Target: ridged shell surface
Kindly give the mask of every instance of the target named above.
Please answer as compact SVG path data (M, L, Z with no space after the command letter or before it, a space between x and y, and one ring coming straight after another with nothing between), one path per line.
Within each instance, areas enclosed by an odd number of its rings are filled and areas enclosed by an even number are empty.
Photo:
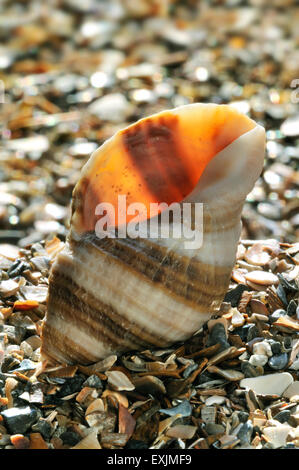
M73 192L71 227L65 247L58 255L51 272L46 317L43 328L42 357L55 362L89 364L114 353L119 354L125 351L164 347L186 339L196 332L218 309L227 290L241 228L241 213L244 201L262 170L264 154L265 133L263 128L228 105L194 104L163 112L141 120L118 133L96 150L82 170L82 175ZM116 217L116 238L98 238L95 229L98 219L96 208L102 201L117 207L117 196L126 195L127 204L139 202L147 208L154 202L203 204L202 223L200 227L203 236L201 248L187 248L183 238L132 237L120 238L117 234L122 225ZM160 224L161 213L153 215ZM126 215L126 225L133 217Z

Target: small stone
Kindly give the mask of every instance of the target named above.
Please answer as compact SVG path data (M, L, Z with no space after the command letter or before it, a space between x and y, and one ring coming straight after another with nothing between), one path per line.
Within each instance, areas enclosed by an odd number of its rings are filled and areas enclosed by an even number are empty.
M266 250L266 246L261 243L255 243L251 246L253 247L248 248L246 252L244 257L246 261L250 264L257 266L263 266L267 264L271 260L271 256L270 255Z
M102 389L103 387L103 385L101 379L96 375L91 375L83 384L83 386L88 387L99 389Z
M295 396L299 396L299 381L295 381L290 386L289 385L285 391L284 390L283 396L290 399Z
M20 349L23 351L25 356L29 358L31 357L33 351L32 347L27 343L29 342L23 341L20 345Z
M284 423L289 421L291 415L291 411L289 410L283 410L281 411L275 415L274 419L277 421L281 422L279 423Z
M262 342L255 343L253 346L253 353L256 354L266 355L266 356L270 357L274 354L272 354L272 350L270 344L266 341L260 341Z
M49 448L45 441L40 433L31 433L30 436L30 449L47 449Z
M68 431L64 432L59 436L62 440L64 445L73 446L75 446L79 441L80 443L81 437L75 432L71 431Z
M255 377L262 375L264 371L262 367L255 367L247 361L242 361L241 365L241 369L244 374L246 378Z
M259 336L259 332L256 326L254 325L250 325L248 329L247 338L247 342L248 342Z
M24 449L29 448L30 443L29 439L21 434L15 434L10 437L10 440L13 445L16 449Z
M101 449L97 436L98 434L98 429L95 429L90 433L77 444L72 448L74 449Z
M235 327L239 327L244 325L245 321L245 319L243 315L235 308L232 308L233 312L231 320L231 324Z
M277 276L269 272L265 271L252 271L244 275L246 279L247 280L256 284L268 286L269 285L274 285L279 283L279 280Z
M246 421L248 422L243 423L239 430L237 434L237 436L240 441L240 445L248 445L251 443L251 439L253 431L253 426L250 420Z
M284 368L287 366L288 362L288 354L286 353L282 353L282 354L273 356L269 359L268 364L271 368L275 370L279 370Z
M280 330L284 332L290 332L288 331L295 332L299 332L299 324L297 321L293 321L290 317L284 316L286 317L281 317L272 324L277 327Z
M216 417L216 407L212 406L208 406L204 405L201 409L201 416L202 420L206 423L215 423Z
M206 406L217 405L225 403L226 399L226 397L224 396L212 395L206 399L205 404Z
M25 300L29 300L36 301L40 303L45 303L47 298L48 291L48 287L38 286L23 286L21 287L20 288L20 292L25 298Z
M195 426L178 424L170 428L166 431L166 435L170 437L173 437L177 439L179 438L182 439L192 439L197 429L197 427Z
M207 369L209 372L218 374L227 380L232 381L238 381L244 378L244 374L236 370L230 369L221 369L215 366L209 366Z
M1 371L2 373L6 373L15 368L20 364L20 361L15 358L15 357L6 355L4 358L1 365Z
M225 430L224 426L220 425L221 424L207 423L205 427L206 432L210 435L213 435L223 433L225 432Z
M36 364L32 362L32 361L28 359L24 359L18 366L14 371L19 371L23 372L31 370L35 370L36 368Z
M34 351L40 347L41 345L41 339L40 337L36 335L32 335L24 341L23 342L21 345L21 347L23 343L27 343L32 349Z
M249 289L248 286L241 284L239 284L239 285L230 291L225 295L224 302L230 302L232 307L237 307L244 291L246 291Z
M280 373L270 374L258 377L250 378L246 378L240 381L240 386L249 390L253 390L256 394L267 395L277 395L281 396L288 386L293 383L293 379L292 375L287 372Z
M37 412L35 409L29 407L11 408L1 412L2 417L4 418L4 422L11 434L24 434L35 422L37 418Z
M249 413L242 411L241 410L238 414L239 421L242 423L246 423L249 417Z
M211 346L218 343L221 345L220 350L221 351L226 349L230 347L230 345L227 340L227 333L225 327L223 323L217 322L212 327L209 336L209 338L207 346Z
M249 360L250 364L251 364L254 366L264 366L268 361L268 357L267 355L259 354L255 354L251 356Z
M32 431L39 433L43 436L45 440L49 440L52 434L53 430L51 425L49 422L42 418L40 418L32 427Z
M290 352L292 349L292 338L290 336L286 336L285 338L284 336L283 343L285 351L286 352Z
M106 374L108 378L108 383L114 390L119 391L125 390L129 391L135 389L135 387L132 383L124 373L120 371L107 371Z
M2 298L6 298L14 295L18 292L19 288L19 284L16 282L10 279L6 280L4 280L0 282L0 295Z
M189 401L185 400L183 402L176 406L172 408L165 409L161 409L159 410L160 412L170 416L175 416L176 414L180 414L182 418L183 417L188 417L190 416L192 412L192 408Z
M286 445L286 440L289 433L292 428L288 425L283 425L275 427L269 426L264 428L263 430L263 434L272 445L274 449L282 447Z
M19 326L5 325L4 324L3 331L7 336L8 339L10 343L15 344L20 344L24 338L26 333L26 329L22 327Z
M85 415L86 416L91 413L99 411L105 411L105 409L103 401L101 398L97 398L99 399L96 399L90 403L86 410Z
M10 435L8 434L3 434L2 436L1 434L0 442L0 446L5 446L9 444L10 444L11 440L10 442Z
M50 258L46 256L36 256L31 259L31 263L32 263L36 271L40 271L41 272L45 270L47 271L49 269L50 265Z
M145 376L142 376L134 378L134 385L139 392L148 394L147 393L155 395L158 394L164 394L166 393L166 389L164 383L157 377L149 375Z
M273 340L269 339L268 341L270 345L272 353L276 355L281 353L282 347L281 343L278 341Z
M89 105L88 110L99 118L104 120L108 120L116 123L124 121L131 114L132 110L132 106L127 100L123 94L119 93L111 93L99 98Z
M286 315L286 311L282 309L278 309L275 311L270 315L269 314L269 319L270 323L274 323L276 321L281 317Z
M292 137L299 135L299 114L295 114L295 115L288 117L281 125L280 130L285 136Z

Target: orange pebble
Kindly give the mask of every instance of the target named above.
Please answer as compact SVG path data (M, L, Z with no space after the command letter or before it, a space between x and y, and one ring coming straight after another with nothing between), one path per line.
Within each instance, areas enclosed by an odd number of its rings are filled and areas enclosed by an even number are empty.
M15 301L14 304L13 308L16 310L19 310L24 311L33 309L38 307L39 305L40 304L36 301L32 300L27 300L25 301Z

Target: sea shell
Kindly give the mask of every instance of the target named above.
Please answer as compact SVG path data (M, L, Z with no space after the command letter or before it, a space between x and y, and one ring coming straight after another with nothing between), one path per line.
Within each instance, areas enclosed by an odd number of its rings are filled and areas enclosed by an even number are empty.
M50 275L47 309L42 338L42 355L49 360L72 364L76 363L89 364L112 354L119 354L128 350L142 350L148 348L166 347L178 341L184 341L193 334L217 311L226 293L235 259L241 227L240 219L244 201L262 171L265 141L265 130L249 118L228 105L192 104L159 113L141 120L117 133L94 152L84 167L73 193L71 227L65 247L58 253ZM128 229L134 215L125 214L125 220L116 213L116 237L98 238L95 228L99 218L96 212L97 204L105 202L117 207L117 195L126 195L127 205L138 202L148 209L152 202L178 203L191 202L190 220L196 236L203 233L202 247L186 246L186 237L176 238L171 231L169 238L139 236L120 238L123 228ZM139 212L137 218L144 233L148 234L148 213ZM203 203L202 225L196 224L196 203ZM162 226L163 210L157 210L150 218ZM184 224L186 220L172 218L171 227Z

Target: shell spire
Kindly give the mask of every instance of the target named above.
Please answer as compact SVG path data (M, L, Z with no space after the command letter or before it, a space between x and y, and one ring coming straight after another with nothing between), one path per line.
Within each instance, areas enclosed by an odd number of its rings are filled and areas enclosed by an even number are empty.
M262 171L265 141L265 130L249 118L228 105L193 104L162 112L141 120L116 134L93 153L84 168L73 193L71 227L65 247L57 256L50 276L46 318L43 327L42 356L55 362L89 364L114 353L119 354L125 351L168 346L177 341L183 341L196 332L218 309L227 290L241 228L241 213L244 201ZM171 229L168 237L161 238L151 231L152 225L159 229L163 226L163 214L173 214L169 208L176 206L183 207L188 203L191 207L189 220L196 236L201 234L201 246L186 245L186 237L174 237L174 230L187 224L184 218L169 218ZM96 230L100 220L101 229L112 227L111 236L101 237ZM131 212L120 210L120 196L126 198L126 207L134 208ZM195 216L199 202L202 208L200 225L196 225ZM137 232L128 232L133 222L139 226ZM146 236L140 236L143 229Z

